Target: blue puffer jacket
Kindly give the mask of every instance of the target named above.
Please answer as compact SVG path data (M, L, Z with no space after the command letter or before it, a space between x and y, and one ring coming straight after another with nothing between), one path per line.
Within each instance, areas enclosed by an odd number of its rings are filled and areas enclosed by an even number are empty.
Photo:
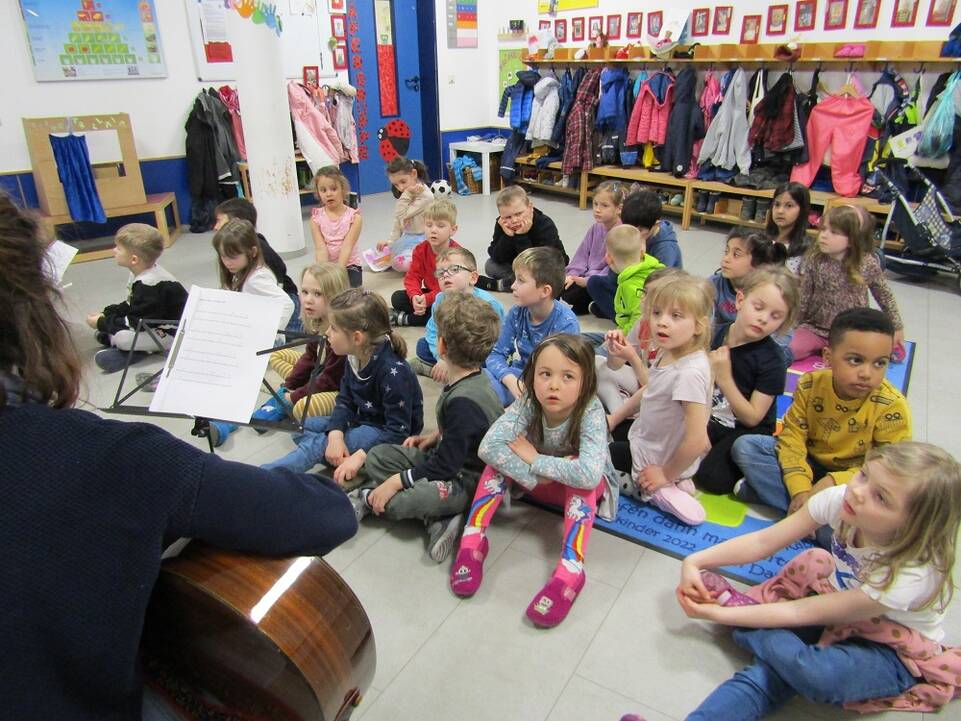
M517 132L526 133L534 99L534 88L541 76L535 71L526 70L517 72L518 81L504 90L498 112L498 117L504 117L509 102L510 104L510 127Z
M628 119L626 112L624 99L628 77L627 70L620 68L608 68L602 71L600 82L601 86L601 93L595 123L597 128L602 131L613 131L626 128Z

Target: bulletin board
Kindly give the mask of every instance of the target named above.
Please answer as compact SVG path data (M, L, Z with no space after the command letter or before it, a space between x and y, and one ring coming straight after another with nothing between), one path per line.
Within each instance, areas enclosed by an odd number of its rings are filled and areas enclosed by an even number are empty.
M333 77L337 75L328 41L331 36L331 26L328 0L276 0L276 11L284 23L280 39L283 55L283 69L286 78L301 78L303 66L318 66L320 77ZM231 81L236 80L227 28L227 18L223 0L185 0L192 50L199 81Z

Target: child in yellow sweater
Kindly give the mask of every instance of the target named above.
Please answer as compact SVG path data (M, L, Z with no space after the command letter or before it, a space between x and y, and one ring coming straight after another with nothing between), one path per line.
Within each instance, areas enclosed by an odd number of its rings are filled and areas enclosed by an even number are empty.
M791 514L803 506L808 497L825 488L846 483L864 462L865 455L870 448L911 438L910 412L906 399L885 377L894 344L894 328L891 320L882 312L867 308L856 308L839 313L832 323L824 356L828 368L807 373L801 377L779 436L744 435L732 446L732 458L744 474L744 482L735 487L735 494L743 500L760 502Z

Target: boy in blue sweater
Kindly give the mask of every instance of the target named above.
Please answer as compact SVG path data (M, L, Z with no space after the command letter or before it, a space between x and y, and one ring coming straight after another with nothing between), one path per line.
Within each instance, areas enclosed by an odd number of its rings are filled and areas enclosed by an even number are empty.
M534 349L546 337L560 333L579 334L579 324L572 310L565 304L557 300L564 287L566 259L558 250L547 247L532 247L519 254L512 264L515 279L512 285L512 292L517 304L508 312L498 340L487 359L485 371L505 407L523 394L520 379Z
M621 214L621 223L637 227L646 238L646 252L668 267L683 268L682 256L673 224L666 220L661 219L662 211L662 202L654 192L645 190L629 194L623 204Z

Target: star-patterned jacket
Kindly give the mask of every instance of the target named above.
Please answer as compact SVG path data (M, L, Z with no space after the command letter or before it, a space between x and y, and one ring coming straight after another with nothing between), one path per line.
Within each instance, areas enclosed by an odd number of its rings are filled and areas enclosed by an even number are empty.
M358 369L356 356L348 356L337 401L328 426L328 431L335 430L346 431L362 424L383 429L384 433L379 443L401 443L409 436L419 434L423 428L423 395L415 374L407 362L395 353L389 340L384 340L376 349L370 360L363 369Z

